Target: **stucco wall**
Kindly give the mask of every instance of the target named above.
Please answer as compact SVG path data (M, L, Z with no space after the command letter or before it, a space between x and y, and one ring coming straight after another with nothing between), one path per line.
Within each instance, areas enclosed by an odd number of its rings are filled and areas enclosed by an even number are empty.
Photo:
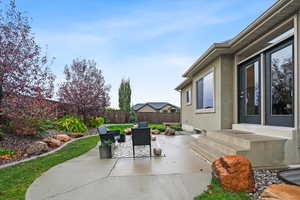
M163 107L160 111L161 112L170 112L170 111L172 108L177 109L173 106L167 105Z
M181 98L182 104L182 117L181 121L182 125L185 130L201 129L210 130L215 130L226 129L231 128L233 121L233 72L234 61L232 56L221 56L216 59L211 63L193 76L192 83L186 86L182 91ZM202 112L196 111L196 81L200 79L204 76L211 71L214 71L214 86L215 90L214 103L214 109L209 111ZM192 103L189 105L187 105L186 100L186 91L192 87Z
M216 130L221 128L220 117L220 80L221 72L220 63L220 58L218 58L194 76L191 84L186 87L182 92L182 115L182 120L183 128L188 130L195 129ZM214 71L214 86L215 90L214 103L214 111L210 112L198 112L196 109L196 81L204 76L212 70ZM192 103L189 105L186 104L186 89L190 88L192 86Z

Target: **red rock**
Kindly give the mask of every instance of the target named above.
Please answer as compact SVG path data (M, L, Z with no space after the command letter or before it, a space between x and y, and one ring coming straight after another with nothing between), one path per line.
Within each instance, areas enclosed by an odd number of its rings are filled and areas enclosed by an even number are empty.
M80 133L72 133L68 135L72 138L79 138L84 136L84 134Z
M44 141L48 144L49 147L55 148L61 146L61 141L58 140L53 138L51 138Z
M165 135L170 136L174 136L176 132L174 129L170 128L166 128L165 133Z
M159 135L160 133L160 131L155 129L156 130L151 130L151 133L154 135Z
M71 137L65 134L59 134L61 135L56 135L54 138L62 142L67 142L71 140Z
M248 159L241 156L233 155L235 156L225 156L213 162L212 167L213 173L215 177L216 177L226 190L233 192L239 191L254 192L255 190L255 183L252 166L250 161Z
M289 185L285 184L277 184L269 186L264 190L264 191L261 196L261 200L300 200L300 187L298 186Z
M125 134L127 135L131 135L132 131L131 128L126 128L124 131Z

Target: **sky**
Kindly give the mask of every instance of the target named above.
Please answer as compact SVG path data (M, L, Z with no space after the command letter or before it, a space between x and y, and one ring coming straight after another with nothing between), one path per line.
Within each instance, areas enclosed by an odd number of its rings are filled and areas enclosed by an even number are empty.
M182 75L187 68L191 66L196 59L213 43L227 40L235 36L273 4L276 0L253 0L247 3L243 0L117 0L16 0L17 7L27 15L32 18L31 23L36 39L49 57L55 57L54 63L50 67L57 77L56 86L65 79L63 73L65 65L70 64L74 58L94 59L103 73L107 84L111 85L110 95L111 99L111 107L118 108L118 89L122 78L130 78L132 89L132 104L148 102L168 102L180 106L180 94L173 89L183 80Z

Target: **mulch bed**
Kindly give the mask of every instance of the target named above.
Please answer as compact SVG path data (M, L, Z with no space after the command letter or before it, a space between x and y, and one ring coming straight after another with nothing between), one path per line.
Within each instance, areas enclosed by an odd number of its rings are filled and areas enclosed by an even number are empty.
M66 134L66 132L59 131L53 130L49 130L48 132L44 134L39 137L15 135L16 134L8 134L4 135L2 139L0 141L0 148L15 150L17 154L18 155L7 160L4 160L0 158L0 166L3 165L23 160L37 155L29 155L24 153L24 151L28 145L32 144L37 141L41 141L45 138L53 136L59 134ZM91 129L86 135L92 135L96 134L96 130L95 129ZM49 150L48 152L52 151L57 148L50 148L49 146Z

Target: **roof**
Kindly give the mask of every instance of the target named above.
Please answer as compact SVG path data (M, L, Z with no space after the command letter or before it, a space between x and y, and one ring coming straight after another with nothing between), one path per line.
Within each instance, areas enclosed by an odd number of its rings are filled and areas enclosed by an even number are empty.
M156 110L159 110L168 105L169 105L178 109L178 107L169 103L165 102L148 102L146 103L140 103L136 104L132 107L134 111L138 111L139 110L143 107L147 105Z
M296 11L300 9L300 0L279 0L261 15L254 21L250 24L242 31L232 39L222 42L213 44L187 69L183 75L186 78L190 77L199 70L206 65L220 56L223 55L233 54L239 50L249 45L258 38L265 34L266 31L273 28L275 26L280 22L293 15ZM182 86L186 86L183 81L180 85L176 87L176 90L181 90Z

